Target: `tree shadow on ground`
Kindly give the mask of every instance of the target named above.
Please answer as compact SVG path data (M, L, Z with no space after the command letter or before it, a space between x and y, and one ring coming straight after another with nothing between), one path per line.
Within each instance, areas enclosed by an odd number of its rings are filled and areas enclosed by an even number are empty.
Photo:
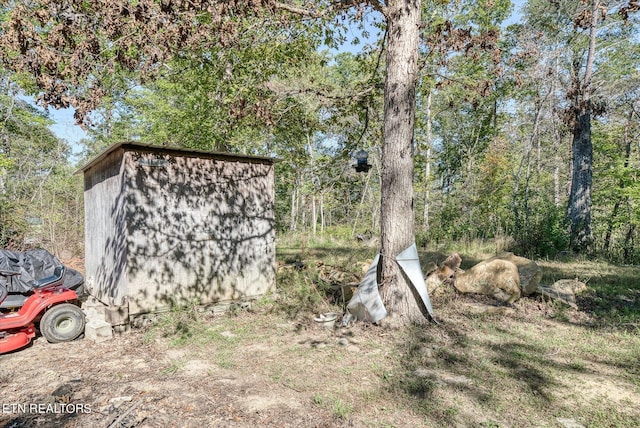
M580 362L587 358L581 356L578 362L570 359L553 358L553 349L541 342L531 341L528 337L509 327L498 327L485 337L482 330L470 324L483 320L473 317L458 317L442 320L439 325L431 325L424 328L413 328L410 333L397 341L395 351L399 356L399 372L388 377L386 385L393 391L405 397L408 403L417 411L423 413L429 422L444 426L503 426L524 426L531 416L545 414L553 419L553 415L566 411L566 405L560 392L569 393L568 387L573 377L583 375L595 378L602 376L598 371ZM630 355L628 373L640 373L637 362ZM606 359L600 362L620 368L620 362ZM620 414L624 417L632 417L623 409L619 409ZM503 409L504 414L496 409Z
M555 264L543 263L543 273L542 284L551 284L560 279L575 278L587 284L587 290L576 295L576 302L579 311L589 314L589 320L585 323L567 319L566 322L596 329L636 332L640 329L640 280L640 268L633 266L618 266L602 263L573 261L562 264Z

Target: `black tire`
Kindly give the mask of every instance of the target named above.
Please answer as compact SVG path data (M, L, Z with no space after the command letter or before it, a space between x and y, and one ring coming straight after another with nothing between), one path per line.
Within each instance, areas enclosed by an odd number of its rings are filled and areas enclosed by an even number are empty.
M79 307L68 303L64 303L52 307L44 313L40 321L40 333L51 343L56 343L74 340L84 332L85 322L84 314Z

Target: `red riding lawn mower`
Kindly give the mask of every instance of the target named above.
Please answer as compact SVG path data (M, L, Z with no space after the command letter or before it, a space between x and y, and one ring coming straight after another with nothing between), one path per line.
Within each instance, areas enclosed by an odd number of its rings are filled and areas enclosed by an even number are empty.
M84 332L85 321L83 312L78 306L79 300L78 293L69 287L69 278L75 278L72 282L77 286L79 274L72 270L68 271L60 262L44 250L34 250L35 255L27 253L17 253L1 250L0 255L0 355L26 347L36 335L36 325L43 337L52 343L74 340Z

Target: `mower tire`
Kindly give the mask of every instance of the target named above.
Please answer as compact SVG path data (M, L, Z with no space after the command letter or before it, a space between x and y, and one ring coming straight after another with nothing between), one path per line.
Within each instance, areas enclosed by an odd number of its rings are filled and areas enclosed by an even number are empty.
M54 306L45 312L40 321L40 333L51 343L56 343L74 340L84 332L85 322L84 313L78 306L67 303L64 303Z

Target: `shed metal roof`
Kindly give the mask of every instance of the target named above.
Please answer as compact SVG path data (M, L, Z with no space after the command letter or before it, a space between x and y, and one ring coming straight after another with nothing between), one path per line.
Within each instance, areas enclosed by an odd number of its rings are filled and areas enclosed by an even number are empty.
M86 171L100 162L112 152L120 148L134 151L136 150L158 152L162 152L180 156L212 157L229 160L252 161L257 161L263 163L274 163L280 160L272 157L258 156L252 156L240 154L234 154L226 152L222 152L180 148L180 147L153 145L130 141L116 143L110 146L78 169L75 174Z

